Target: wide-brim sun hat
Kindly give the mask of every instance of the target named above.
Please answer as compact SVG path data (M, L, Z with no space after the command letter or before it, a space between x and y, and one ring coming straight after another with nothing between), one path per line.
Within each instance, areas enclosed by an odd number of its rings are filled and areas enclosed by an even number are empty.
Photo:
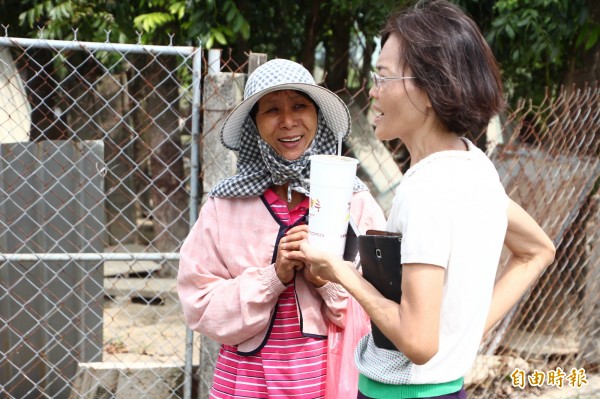
M296 90L307 94L318 106L323 115L326 123L336 136L342 135L344 140L349 134L351 125L350 115L347 107L340 97L328 89L318 85L309 71L300 64L289 60L281 59L273 59L258 67L249 77L245 87L243 101L235 107L225 120L221 128L221 140L223 145L232 150L239 151L242 126L252 108L262 96L273 91L284 90Z

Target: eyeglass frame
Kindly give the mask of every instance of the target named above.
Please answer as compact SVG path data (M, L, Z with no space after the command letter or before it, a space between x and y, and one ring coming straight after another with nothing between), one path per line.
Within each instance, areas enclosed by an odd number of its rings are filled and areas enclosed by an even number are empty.
M417 78L413 76L391 77L384 77L373 71L371 71L370 74L375 87L378 91L380 89L384 82L389 81L399 80L412 79Z

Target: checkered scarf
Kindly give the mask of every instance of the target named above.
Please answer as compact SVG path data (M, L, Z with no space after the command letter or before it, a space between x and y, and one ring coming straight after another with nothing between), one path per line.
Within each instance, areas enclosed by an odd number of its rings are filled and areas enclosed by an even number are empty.
M242 126L241 141L237 164L238 171L235 175L221 181L209 192L209 196L226 198L239 197L251 197L261 195L270 187L274 185L281 185L288 182L288 202L291 202L292 190L309 196L310 188L309 176L310 172L310 156L318 154L335 154L337 149L337 137L325 123L319 111L317 132L310 146L300 158L290 161L282 157L268 144L261 138L251 117L247 116ZM353 191L355 192L368 190L367 186L357 177L355 181Z

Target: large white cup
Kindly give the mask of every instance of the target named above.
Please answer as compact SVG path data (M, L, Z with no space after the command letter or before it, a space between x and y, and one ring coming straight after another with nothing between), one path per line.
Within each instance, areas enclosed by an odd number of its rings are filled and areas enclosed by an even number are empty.
M334 155L314 155L309 158L311 163L310 178L310 200L308 226L309 230L308 243L318 249L327 251L336 255L343 257L350 214L350 207L358 160L353 158Z

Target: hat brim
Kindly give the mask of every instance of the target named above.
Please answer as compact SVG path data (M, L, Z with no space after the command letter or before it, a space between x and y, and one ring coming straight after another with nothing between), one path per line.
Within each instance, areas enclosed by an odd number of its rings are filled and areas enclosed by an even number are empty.
M276 85L256 93L244 100L234 108L232 112L228 115L223 124L220 132L222 144L227 148L236 151L240 148L241 129L245 120L252 108L261 97L271 92L282 90L297 90L305 93L313 99L321 111L328 127L337 135L343 132L343 140L349 135L351 125L349 112L347 107L340 97L328 89L317 85L301 83L288 83L286 84Z

